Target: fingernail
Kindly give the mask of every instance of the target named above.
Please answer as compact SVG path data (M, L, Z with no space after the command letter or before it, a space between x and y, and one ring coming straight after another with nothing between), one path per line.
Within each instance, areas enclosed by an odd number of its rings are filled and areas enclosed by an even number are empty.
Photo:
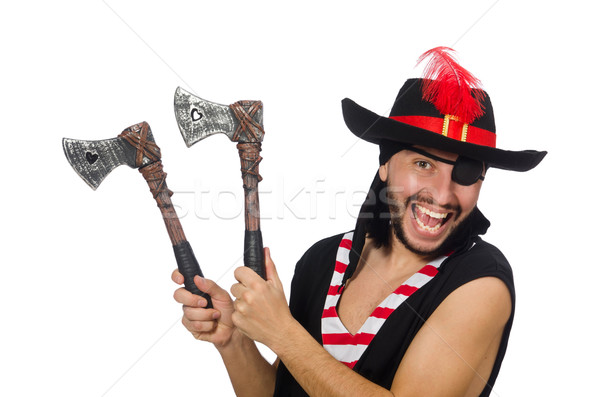
M216 320L217 319L220 317L220 313L218 312L214 312L212 316L212 319Z

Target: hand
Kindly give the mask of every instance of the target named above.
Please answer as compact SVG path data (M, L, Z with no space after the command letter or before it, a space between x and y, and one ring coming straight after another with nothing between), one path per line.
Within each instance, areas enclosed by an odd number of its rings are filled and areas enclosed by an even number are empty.
M177 289L174 294L174 299L183 305L183 314L182 323L186 328L196 339L211 342L218 348L225 347L230 341L235 330L231 316L234 310L232 300L228 293L211 280L195 276L194 282L201 291L209 294L213 305L213 309L206 309L207 300L197 295L192 294L184 288ZM184 281L183 275L176 269L172 274L172 280L181 286Z
M235 270L234 275L239 282L231 287L231 292L236 299L234 303L235 310L232 316L233 323L239 330L250 338L272 348L271 344L276 342L285 334L284 329L295 321L290 313L281 282L279 278L274 264L270 256L270 250L265 247L266 281L249 268L241 267Z

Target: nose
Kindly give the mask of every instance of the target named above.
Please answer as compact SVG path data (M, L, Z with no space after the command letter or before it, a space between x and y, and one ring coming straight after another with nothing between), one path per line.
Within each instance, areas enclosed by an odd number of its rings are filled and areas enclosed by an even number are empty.
M456 189L458 188L458 184L452 179L452 165L448 164L442 164L436 176L433 178L431 187L432 189L431 194L440 206L445 207L450 207L454 208L458 205L458 201L456 193Z

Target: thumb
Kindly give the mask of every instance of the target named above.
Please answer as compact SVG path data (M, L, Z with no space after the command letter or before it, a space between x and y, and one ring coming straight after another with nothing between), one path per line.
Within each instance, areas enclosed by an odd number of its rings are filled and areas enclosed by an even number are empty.
M213 300L218 300L222 301L230 299L229 294L217 284L213 281L196 275L194 278L194 282L201 291L206 293L210 295Z
M282 284L279 277L274 263L271 257L269 248L265 246L264 250L265 260L266 274L267 280L273 282L278 289L283 290Z

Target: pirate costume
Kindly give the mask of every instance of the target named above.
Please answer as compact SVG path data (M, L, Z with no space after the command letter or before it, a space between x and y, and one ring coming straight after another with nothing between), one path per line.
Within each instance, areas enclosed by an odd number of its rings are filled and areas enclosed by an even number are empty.
M413 275L378 306L356 334L351 335L338 318L336 307L346 282L356 270L367 236L386 243L389 233L389 217L380 216L390 210L382 202L379 192L385 185L376 173L368 196L361 209L355 230L322 240L309 249L297 264L291 287L290 312L318 342L337 359L367 379L385 388L390 388L399 365L407 349L425 322L448 295L466 283L482 277L496 277L505 283L510 293L512 308L491 373L480 396L489 396L504 357L514 316L515 292L511 267L506 259L498 249L482 240L479 236L486 233L490 223L476 207L444 245L446 252ZM380 146L380 164L384 164L398 151L408 149L453 165L452 178L458 184L471 185L484 177L485 170L490 167L516 171L528 171L538 164L547 153L532 150L512 151L497 149L493 111L489 97L479 86L478 80L456 63L448 48L438 47L423 54L418 62L430 57L423 79L409 79L400 90L389 117L379 116L348 99L342 100L343 116L348 127L356 136ZM275 396L307 396L281 361L277 371ZM423 146L459 154L454 162L429 154Z

